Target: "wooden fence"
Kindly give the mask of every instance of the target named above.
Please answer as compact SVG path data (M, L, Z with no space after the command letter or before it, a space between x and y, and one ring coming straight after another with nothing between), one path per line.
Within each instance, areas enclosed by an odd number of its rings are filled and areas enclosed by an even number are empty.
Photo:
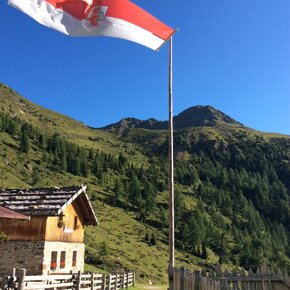
M60 289L77 290L109 290L128 289L129 286L134 286L135 282L135 272L126 272L111 274L105 274L89 273L85 274L79 272L75 274L60 274L50 275L30 276L26 276L26 269L20 269L17 276L14 268L12 275L10 276L0 278L0 290L34 290L38 289L42 290L49 289L56 290Z
M268 269L268 267L264 265L254 273L251 269L248 272L243 269L238 271L228 272L227 270L223 272L219 264L213 272L213 270L208 272L204 271L200 271L190 272L183 268L173 268L169 269L169 289L172 290L290 290L290 280L287 275L283 275L280 269L276 272Z

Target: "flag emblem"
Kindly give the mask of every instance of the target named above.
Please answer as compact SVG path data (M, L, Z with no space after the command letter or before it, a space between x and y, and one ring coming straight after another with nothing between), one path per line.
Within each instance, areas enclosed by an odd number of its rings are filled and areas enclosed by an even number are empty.
M158 50L173 34L175 30L164 24L144 10L128 0L9 0L9 4L17 8L30 16L40 23L68 35L77 36L102 36L115 37L132 41L153 49Z
M85 21L87 26L89 26L89 27L102 25L104 21L108 7L106 6L94 6L90 11L88 16Z

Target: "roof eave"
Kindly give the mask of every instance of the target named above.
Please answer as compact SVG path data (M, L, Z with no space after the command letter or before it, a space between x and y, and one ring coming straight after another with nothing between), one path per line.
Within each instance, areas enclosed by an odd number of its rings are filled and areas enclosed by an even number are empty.
M80 194L84 192L84 194L87 188L87 186L82 185L82 187L68 200L60 207L58 211L58 215L62 213L60 212L63 212L63 210L77 198Z
M91 203L86 193L85 192L85 197L90 208L91 213L92 221L91 223L84 223L87 225L98 226L99 224L99 222L92 207Z

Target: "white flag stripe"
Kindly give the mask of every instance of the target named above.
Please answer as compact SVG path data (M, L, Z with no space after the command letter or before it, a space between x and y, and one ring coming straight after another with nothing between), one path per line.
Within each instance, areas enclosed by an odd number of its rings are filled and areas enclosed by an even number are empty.
M62 10L56 8L47 2L46 1L32 0L9 0L9 4L27 14L43 25L69 35L76 36L105 36L121 38L135 42L148 47L156 51L164 42L164 40L156 36L150 32L140 27L121 19L110 17L105 17L104 21L101 25L95 26L89 26L86 24L86 20L79 20Z

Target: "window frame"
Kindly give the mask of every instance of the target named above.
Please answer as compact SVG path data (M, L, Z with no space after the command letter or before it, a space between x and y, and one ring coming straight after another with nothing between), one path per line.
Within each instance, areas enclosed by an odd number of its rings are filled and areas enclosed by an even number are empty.
M78 251L73 251L72 256L72 267L76 267L77 265L77 261Z
M50 270L56 270L57 268L57 263L58 253L57 251L53 251L52 250L51 255Z
M66 265L66 251L61 251L60 254L60 269L64 269Z

